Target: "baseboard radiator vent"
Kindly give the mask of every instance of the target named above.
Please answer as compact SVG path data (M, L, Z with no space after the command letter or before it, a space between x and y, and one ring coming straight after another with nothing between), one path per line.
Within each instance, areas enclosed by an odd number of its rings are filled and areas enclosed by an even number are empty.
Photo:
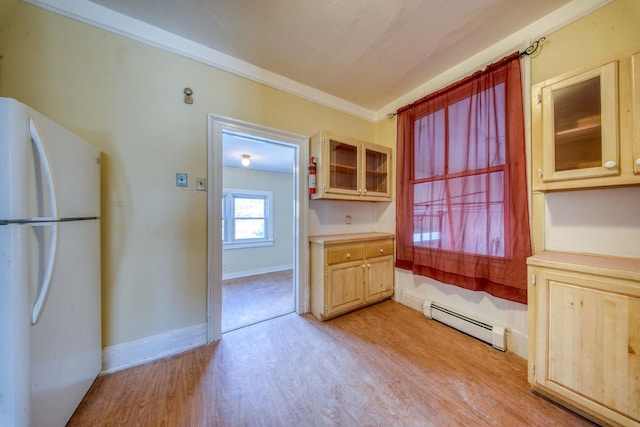
M490 344L495 348L501 351L506 351L506 345L505 328L500 326L490 325L472 318L467 315L429 300L425 300L423 306L423 312L426 317L440 322Z

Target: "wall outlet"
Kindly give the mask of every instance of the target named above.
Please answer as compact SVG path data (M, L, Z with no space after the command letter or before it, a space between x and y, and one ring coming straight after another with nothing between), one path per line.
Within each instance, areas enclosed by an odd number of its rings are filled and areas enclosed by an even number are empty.
M346 215L345 218L345 224L351 224L352 222L352 217L350 215Z
M176 173L176 186L179 187L188 187L188 174L186 173Z

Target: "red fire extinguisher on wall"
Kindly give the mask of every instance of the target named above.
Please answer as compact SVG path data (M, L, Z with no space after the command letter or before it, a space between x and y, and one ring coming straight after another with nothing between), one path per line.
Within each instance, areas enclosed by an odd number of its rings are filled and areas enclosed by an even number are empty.
M315 157L311 156L309 160L308 173L308 178L309 194L315 194L316 192L316 164Z

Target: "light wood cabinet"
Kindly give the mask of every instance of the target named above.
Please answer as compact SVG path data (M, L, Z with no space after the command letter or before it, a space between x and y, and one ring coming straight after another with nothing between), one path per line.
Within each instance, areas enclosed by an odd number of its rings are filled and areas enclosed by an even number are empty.
M394 281L394 240L392 234L382 233L360 233L350 234L315 236L310 237L310 259L311 312L318 319L325 320L392 296Z
M310 147L310 155L315 157L317 164L316 193L311 195L311 199L334 199L368 201L391 201L391 189L392 149L353 138L338 135L328 131L322 131L312 137Z
M535 390L597 421L609 425L640 426L640 260L564 253L543 252L528 259L529 285L529 382Z
M533 189L539 191L586 188L640 184L640 98L638 86L640 82L640 54L627 54L586 69L582 69L547 80L532 87L532 175Z

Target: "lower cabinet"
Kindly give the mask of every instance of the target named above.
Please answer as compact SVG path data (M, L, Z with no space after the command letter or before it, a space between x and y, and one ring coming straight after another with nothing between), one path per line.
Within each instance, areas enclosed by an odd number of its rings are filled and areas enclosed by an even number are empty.
M529 283L529 381L533 389L603 424L625 426L640 426L640 260L547 252L543 252L528 259Z
M310 238L310 261L311 311L317 319L324 320L384 299L392 296L394 283L394 240L392 234L382 233L359 233L350 234L315 236Z

